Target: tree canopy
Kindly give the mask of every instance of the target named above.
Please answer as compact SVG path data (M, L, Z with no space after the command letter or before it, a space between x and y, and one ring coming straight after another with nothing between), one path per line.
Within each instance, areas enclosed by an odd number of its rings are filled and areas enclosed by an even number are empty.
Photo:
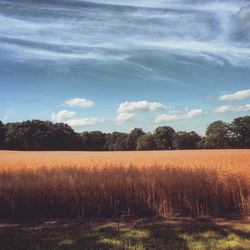
M9 123L5 124L0 121L0 149L23 150L73 150L100 151L104 150L111 151L136 150L156 150L212 148L210 149L233 148L250 148L250 116L235 118L230 124L222 121L215 121L208 125L205 136L201 137L194 131L189 132L183 131L175 131L171 126L163 126L156 128L153 133L146 133L140 128L136 128L127 133L116 132L110 133L105 133L98 131L76 133L69 125L61 123L53 123L49 121L32 120L21 122Z

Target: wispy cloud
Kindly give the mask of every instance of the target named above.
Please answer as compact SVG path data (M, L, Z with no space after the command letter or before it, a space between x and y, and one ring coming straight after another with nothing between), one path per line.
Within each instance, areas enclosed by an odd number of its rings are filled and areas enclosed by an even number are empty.
M245 25L250 27L250 5L247 6L242 8L241 8L236 15L242 20Z
M182 118L182 116L181 115L173 114L162 114L158 116L157 116L155 120L155 123L158 124L164 122L174 121L181 120Z
M82 108L86 109L84 108L89 108L93 106L94 106L95 102L91 100L88 100L84 98L72 98L74 99L70 99L65 101L65 105L67 105L71 107L78 107Z
M72 111L64 110L62 110L56 113L54 111L51 115L51 120L54 122L65 122L65 120L72 118L76 116L76 112Z
M184 50L193 56L210 54L216 62L219 56L225 59L229 58L234 63L242 63L249 60L250 52L247 41L238 37L242 42L240 46L230 40L231 38L228 34L235 26L232 17L224 12L235 12L235 17L241 22L239 31L247 34L249 26L249 9L244 1L204 1L188 1L184 0L172 1L153 1L149 0L137 1L95 1L90 1L87 9L84 1L76 1L69 3L60 0L56 4L45 1L34 1L32 7L18 1L2 1L1 9L4 14L0 15L0 31L1 35L0 48L0 54L8 55L4 60L35 61L48 61L63 63L94 60L102 61L125 60L136 54L141 56L141 49L167 51L182 55ZM120 6L121 8L114 8L106 4ZM97 10L100 17L95 16ZM219 29L213 25L218 23ZM212 11L215 15L207 14ZM137 6L142 8L135 8L131 6ZM126 36L123 35L126 30Z
M217 107L214 111L214 113L219 114L224 113L237 112L235 113L240 112L246 112L250 111L250 104L245 104L247 105L237 106L233 106L229 105L227 106L223 106Z
M165 122L178 121L178 120L191 119L197 116L199 116L205 112L201 109L194 109L192 110L191 110L185 114L162 114L156 117L155 122L157 124Z
M120 104L117 110L118 115L117 116L115 120L118 125L120 125L126 122L131 121L134 119L135 113L139 113L149 111L153 112L154 111L166 110L167 109L163 104L156 102L151 102L144 100L142 101L136 101L132 102L126 101Z
M166 109L163 104L156 102L150 102L143 100L144 101L129 102L127 101L120 104L117 110L118 113L132 113L136 112L153 111L157 111Z
M223 95L219 97L219 100L224 101L230 101L241 100L245 99L250 98L250 89L245 89L247 90L242 90L234 93L228 94Z
M84 118L74 119L70 119L65 122L66 123L72 127L74 128L78 128L94 125L99 123L103 123L105 120L104 118L100 118L92 117L90 118Z
M184 115L185 118L190 119L197 116L201 115L203 112L203 110L201 109L195 109L188 112L188 113Z
M122 113L118 114L115 120L118 125L120 125L126 122L131 121L132 121L134 117L134 113Z
M99 123L103 123L105 120L105 118L101 117L93 117L77 118L77 113L73 111L63 110L62 110L58 112L53 112L51 115L51 119L53 122L64 123L68 124L69 125L74 128L80 128L97 124Z

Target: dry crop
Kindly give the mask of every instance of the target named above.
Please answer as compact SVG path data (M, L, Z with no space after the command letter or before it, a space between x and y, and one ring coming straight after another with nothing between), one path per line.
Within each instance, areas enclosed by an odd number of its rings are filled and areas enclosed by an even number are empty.
M47 216L51 217L80 216L90 217L95 216L111 217L116 216L161 216L182 215L201 216L205 215L226 216L230 214L249 214L250 210L250 150L221 150L219 151L179 151L157 152L123 152L119 153L71 152L18 152L4 151L0 152L0 217L30 217Z

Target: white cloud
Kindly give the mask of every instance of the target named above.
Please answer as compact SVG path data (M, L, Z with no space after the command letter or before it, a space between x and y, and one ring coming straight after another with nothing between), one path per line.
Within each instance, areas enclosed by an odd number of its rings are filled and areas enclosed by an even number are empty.
M118 125L120 125L126 122L133 120L134 116L134 114L132 113L122 113L118 114L118 115L115 120Z
M185 114L162 114L157 117L156 116L155 123L158 124L164 122L176 121L179 120L190 119L200 115L203 114L203 110L201 109L193 109L195 110L191 110Z
M245 99L250 98L250 89L248 89L240 91L230 94L223 95L219 97L219 100L224 101L228 101L241 100Z
M98 123L102 123L106 120L103 118L98 118L92 117L90 118L84 118L74 119L70 119L65 122L66 123L72 127L76 128L88 126L94 125Z
M249 29L250 25L250 5L247 6L242 8L241 8L239 12L236 15L239 19L241 21L241 25L245 26L243 27L248 27Z
M76 113L74 111L62 110L56 113L54 111L51 115L51 120L54 122L63 122L68 119L70 119L76 116Z
M148 111L155 111L167 109L160 103L154 102L150 102L143 100L144 101L130 102L127 101L120 104L117 110L118 113L130 113Z
M71 107L89 108L93 106L96 103L91 100L88 100L84 98L74 98L72 99L67 100L66 99L65 104Z
M157 118L156 116L155 123L158 124L163 122L174 121L182 119L182 116L180 115L172 114L168 115L166 114L163 114L159 115Z
M195 109L190 111L184 116L188 119L190 119L197 116L201 115L203 112L203 110L201 109Z
M250 104L245 104L247 105L237 106L233 106L229 105L227 106L223 106L217 107L214 111L214 113L220 114L221 113L236 112L246 112L250 111Z
M66 123L71 126L71 127L76 128L94 125L98 123L102 123L106 120L103 118L98 118L94 117L86 118L76 118L76 112L73 111L63 110L56 113L54 111L51 115L51 120L54 122L62 123Z

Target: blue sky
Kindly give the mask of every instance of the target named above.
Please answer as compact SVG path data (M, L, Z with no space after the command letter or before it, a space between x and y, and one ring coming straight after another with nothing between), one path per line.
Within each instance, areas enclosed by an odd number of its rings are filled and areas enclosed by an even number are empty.
M246 0L233 1L199 0L91 0L87 1L77 0L1 0L0 5L0 121L9 122L36 119L49 120L68 123L77 131L93 130L112 131L129 131L136 126L152 132L157 126L168 125L178 130L194 130L201 134L205 132L207 125L214 120L230 121L236 117L250 114L250 2Z

